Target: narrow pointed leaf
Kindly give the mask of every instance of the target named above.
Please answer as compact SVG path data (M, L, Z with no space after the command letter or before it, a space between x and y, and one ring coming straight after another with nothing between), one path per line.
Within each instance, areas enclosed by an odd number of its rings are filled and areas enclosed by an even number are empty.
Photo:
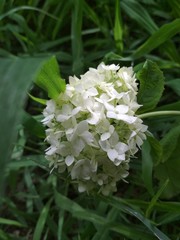
M134 59L139 58L148 53L159 46L165 42L170 39L179 32L180 26L180 19L177 19L172 22L168 23L164 25L158 30L142 45L134 52L132 56Z

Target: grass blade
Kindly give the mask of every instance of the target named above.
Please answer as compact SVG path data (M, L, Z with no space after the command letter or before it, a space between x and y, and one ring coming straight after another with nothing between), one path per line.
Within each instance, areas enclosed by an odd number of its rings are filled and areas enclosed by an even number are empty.
M152 176L153 162L152 157L150 151L151 151L151 147L148 141L145 141L142 147L142 178L147 189L150 194L153 195L154 193L154 192L152 184Z
M0 218L0 224L10 225L20 227L26 227L24 225L17 221L3 218Z
M128 207L124 204L121 203L118 198L112 197L108 197L110 198L104 198L104 201L108 203L112 206L119 210L120 211L122 211L128 214L133 216L142 222L153 234L155 236L160 240L171 240L166 235L157 228L146 218L139 212L133 209Z
M155 204L162 193L166 187L169 182L169 179L167 179L163 185L159 190L154 196L151 201L146 211L145 215L148 219L149 218L153 208L155 205Z
M83 53L82 34L82 28L83 10L83 0L74 0L73 3L73 11L72 16L71 31L72 45L73 63L73 71L75 74L79 74L82 73L83 67Z
M158 30L142 45L133 53L132 57L135 59L139 58L148 53L162 44L171 38L179 32L180 26L180 19L177 19L169 23L165 24Z
M117 48L119 54L121 54L123 49L123 31L121 18L120 13L120 6L119 2L121 1L117 0L116 0L115 13L115 18L114 33L114 39L116 44L116 48Z
M42 238L42 233L44 228L45 222L46 224L47 217L49 213L50 205L52 201L52 200L51 198L43 208L40 215L36 225L35 232L34 230L33 240L41 240Z

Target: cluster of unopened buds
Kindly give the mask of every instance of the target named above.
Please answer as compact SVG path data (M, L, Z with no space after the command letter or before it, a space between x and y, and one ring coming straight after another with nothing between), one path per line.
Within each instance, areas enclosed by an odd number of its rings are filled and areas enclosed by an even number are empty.
M135 113L140 106L137 102L137 82L132 67L123 67L121 68L117 65L106 65L102 62L96 69L92 68L79 78L75 77L69 77L69 84L66 85L65 91L60 94L57 100L49 100L43 114L44 115L43 124L47 126L46 135L46 141L51 145L46 151L46 156L52 169L56 169L60 173L64 173L71 178L73 182L77 183L79 192L91 192L95 191L107 195L117 190L117 181L124 179L128 176L129 164L130 159L138 150L146 138L145 132L147 131L147 126L143 124L141 119Z

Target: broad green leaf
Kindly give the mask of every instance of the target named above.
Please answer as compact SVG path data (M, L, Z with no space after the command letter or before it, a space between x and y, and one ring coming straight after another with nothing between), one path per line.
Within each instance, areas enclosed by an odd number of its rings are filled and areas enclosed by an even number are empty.
M161 143L155 138L151 136L147 136L149 137L147 138L149 143L151 147L151 151L150 153L153 160L153 164L156 165L161 161L163 151Z
M147 189L150 194L153 195L154 193L153 187L152 184L152 174L153 164L153 160L151 154L151 147L148 141L147 140L143 143L142 150L142 178Z
M35 82L36 84L47 92L49 97L53 99L56 99L59 95L60 93L64 91L66 86L65 81L61 78L58 64L56 58L53 56L52 58L45 62L38 74L36 79Z
M180 77L179 79L175 79L167 82L165 84L174 90L175 93L178 93L176 94L180 96Z
M117 0L116 0L115 13L115 18L114 33L114 38L116 45L116 47L119 53L121 54L123 49L123 31L121 18L120 11L120 6L119 2L121 1Z
M149 60L147 60L144 65L142 69L137 73L137 77L140 82L140 88L137 96L138 100L138 103L144 105L140 108L139 113L149 111L155 108L161 97L164 89L164 79L162 71L159 68L156 63L153 62Z
M166 161L159 164L155 169L155 177L161 182L158 184L162 185L168 178L169 180L169 182L162 195L162 197L169 198L173 197L180 193L180 184L179 186L180 178L180 163L179 159L180 153L180 134L178 138L177 137L176 135L174 136L176 139L171 138L172 144L168 141L171 146L173 146L173 150L172 152L168 145L165 146L168 147L166 150L164 148L164 156L168 155L168 159L166 159ZM176 146L174 149L173 143L175 139L175 141L174 145ZM169 150L170 152L172 154L169 154ZM179 128L176 130L179 131Z
M37 72L40 68L42 64L45 60L45 58L24 58L4 59L0 58L0 74L1 78L0 80L1 84L0 93L0 103L1 101L0 110L0 116L1 114L0 123L0 149L0 167L1 171L0 176L0 183L2 184L3 173L6 164L10 158L14 143L17 133L17 126L20 122L22 118L22 107L26 98L29 87L31 83L34 79Z
M45 139L45 129L43 125L32 116L29 114L25 112L24 111L22 123L26 131L31 135L37 136L37 137Z
M139 58L150 52L154 49L161 45L161 44L165 42L171 38L179 32L180 26L180 19L177 19L172 22L165 24L158 30L142 45L134 52L132 56L134 59Z
M180 131L180 126L178 126L173 128L164 136L165 137L161 140L161 144L163 148L163 152L161 161L164 162L168 160L171 156L180 142L179 143Z

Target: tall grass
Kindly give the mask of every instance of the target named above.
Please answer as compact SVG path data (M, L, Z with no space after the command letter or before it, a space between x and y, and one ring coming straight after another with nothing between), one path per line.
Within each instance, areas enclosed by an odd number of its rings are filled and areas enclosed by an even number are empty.
M97 195L78 194L76 190L66 179L62 179L61 175L49 174L49 169L44 156L44 150L47 146L44 142L45 133L40 121L43 106L29 98L27 92L37 97L47 98L46 94L33 83L36 74L45 60L54 54L58 60L61 74L66 79L71 75L79 75L83 73L90 67L97 66L101 61L128 66L132 65L137 73L141 69L146 59L154 61L164 73L165 81L165 89L158 106L153 110L180 110L180 81L179 76L180 58L179 54L180 4L179 0L127 0L116 1L106 0L68 0L64 1L52 0L7 1L0 0L0 74L1 78L0 97L0 174L2 198L1 196L0 239L4 240L51 239L64 240L68 239L89 240L129 239L136 240L171 239L176 240L180 239L180 228L178 224L180 217L180 157L180 128L178 116L161 116L144 120L152 134L157 138L149 138L137 155L137 159L131 163L131 171L128 179L128 183L120 182L118 186L118 192L110 197L104 197Z

